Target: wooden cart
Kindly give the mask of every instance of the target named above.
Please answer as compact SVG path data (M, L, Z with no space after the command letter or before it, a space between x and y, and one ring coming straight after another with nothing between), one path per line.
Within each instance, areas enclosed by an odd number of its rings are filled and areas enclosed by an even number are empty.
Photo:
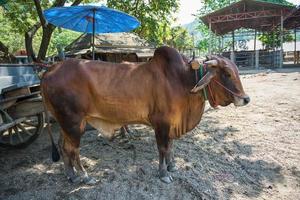
M44 124L44 120L42 99L40 93L40 82L33 69L34 66L30 65L21 65L1 64L0 67L0 146L5 147L10 147L21 148L25 147L34 141L42 131Z

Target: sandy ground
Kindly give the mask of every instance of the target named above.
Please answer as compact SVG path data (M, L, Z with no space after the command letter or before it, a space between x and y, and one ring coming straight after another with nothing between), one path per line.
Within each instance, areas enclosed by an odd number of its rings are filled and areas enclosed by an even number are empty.
M0 199L106 199L135 199L139 200L148 199L255 199L300 199L300 72L273 72L242 75L242 80L245 89L251 98L251 103L245 107L237 108L230 106L214 110L207 108L201 122L194 130L175 142L175 152L176 162L179 170L173 174L174 182L168 185L161 182L158 178L158 156L153 129L142 126L131 126L131 130L135 132L135 137L131 139L124 139L118 138L111 142L107 142L95 131L88 131L82 139L81 156L88 173L101 181L94 186L88 186L81 184L73 185L68 182L64 175L62 162L54 163L50 160L50 144L47 134L42 134L34 143L24 150L10 150L0 149ZM58 126L54 126L56 138L58 133Z

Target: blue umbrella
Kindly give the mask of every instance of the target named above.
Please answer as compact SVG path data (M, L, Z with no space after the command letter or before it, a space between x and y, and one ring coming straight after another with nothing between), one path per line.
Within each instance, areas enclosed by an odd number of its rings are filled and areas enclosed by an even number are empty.
M106 33L123 32L127 32L132 30L138 27L140 23L136 18L125 13L120 11L108 8L104 6L95 6L90 5L86 6L81 6L59 7L52 8L44 11L44 15L48 22L58 27L62 27L68 29L80 32L89 33L93 34L92 46L93 50L93 60L95 56L94 51L94 39L95 33Z

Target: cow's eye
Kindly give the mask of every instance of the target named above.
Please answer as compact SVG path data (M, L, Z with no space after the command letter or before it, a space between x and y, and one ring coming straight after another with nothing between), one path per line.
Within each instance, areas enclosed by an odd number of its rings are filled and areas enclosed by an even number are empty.
M233 76L231 74L227 72L226 74L225 72L225 76L228 78L231 78Z

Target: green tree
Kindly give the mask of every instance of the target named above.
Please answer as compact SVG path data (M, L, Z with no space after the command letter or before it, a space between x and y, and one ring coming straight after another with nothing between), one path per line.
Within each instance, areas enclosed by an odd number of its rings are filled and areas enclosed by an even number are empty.
M62 49L68 45L81 35L82 33L72 31L65 29L64 29L59 28L54 30L51 40L51 42L49 45L48 52L47 54L51 56L57 54L58 49L60 48Z
M171 24L174 20L173 14L178 10L179 5L178 0L154 0L150 1L142 0L128 0L124 1L114 0L107 0L107 6L116 9L121 10L134 16L141 22L141 26L135 31L138 35L146 39L150 42L160 45L166 42L170 36Z
M186 29L182 27L178 26L174 27L172 27L170 31L170 36L168 39L167 44L179 50L180 51L187 49L190 49L194 47L193 41L194 42L192 37Z
M6 1L5 6L4 17L9 20L13 31L18 34L25 36L25 45L28 55L32 58L39 60L45 59L47 53L48 47L50 43L52 34L56 27L52 25L47 23L43 14L43 10L47 8L63 6L67 3L71 3L71 5L77 5L82 2L91 2L87 0L35 0L31 1L27 0L15 0L13 1ZM38 52L37 59L35 56L35 48Z
M269 49L276 48L280 47L280 31L278 30L276 30L271 32L265 33L265 32L260 35L258 39L260 40L266 49ZM293 41L294 38L293 37L290 33L291 32L285 32L285 34L283 34L283 42L289 42Z
M59 31L55 30L56 27L46 23L42 10L52 7L62 6L69 2L73 5L78 5L79 3L100 2L95 0L24 0L15 0L13 1L5 1L5 11L3 11L4 17L9 23L10 29L7 29L7 32L13 32L17 35L11 38L7 44L13 50L23 48L22 42L15 42L13 38L25 38L25 46L28 53L31 57L35 58L35 52L37 52L37 60L43 60L47 54L53 54L58 44L62 46L70 42L70 39L75 39L78 35L65 30ZM108 7L115 8L121 10L137 17L140 21L142 25L136 32L141 36L145 38L149 41L158 44L166 43L170 37L171 31L170 23L174 21L172 14L175 13L178 8L178 0L155 0L151 1L139 0L128 0L124 1L114 0L108 0L107 3ZM7 40L3 36L3 41Z
M19 33L20 32L16 32L11 22L8 18L4 17L4 12L3 8L0 7L0 25L1 29L0 36L0 40L3 44L3 45L7 47L7 51L10 52L14 52L19 49L24 48L24 40ZM5 50L0 50L3 51Z

